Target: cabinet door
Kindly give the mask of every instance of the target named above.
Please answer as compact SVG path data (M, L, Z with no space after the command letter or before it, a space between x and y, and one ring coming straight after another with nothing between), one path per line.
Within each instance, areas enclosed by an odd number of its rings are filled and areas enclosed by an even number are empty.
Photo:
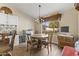
M7 24L7 15L5 14L0 13L0 24Z
M19 44L19 35L16 35L15 38L14 42L14 46L20 45ZM9 45L11 43L12 37L13 36L8 36L9 40Z
M16 35L15 37L14 46L18 46L19 44L19 35Z
M12 15L8 15L8 25L17 25L17 16Z

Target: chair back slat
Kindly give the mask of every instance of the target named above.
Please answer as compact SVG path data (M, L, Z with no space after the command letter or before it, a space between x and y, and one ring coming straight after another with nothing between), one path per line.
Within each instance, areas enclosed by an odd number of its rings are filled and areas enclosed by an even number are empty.
M16 34L16 31L13 32L15 33L13 33L10 45L11 50L13 50L14 42Z

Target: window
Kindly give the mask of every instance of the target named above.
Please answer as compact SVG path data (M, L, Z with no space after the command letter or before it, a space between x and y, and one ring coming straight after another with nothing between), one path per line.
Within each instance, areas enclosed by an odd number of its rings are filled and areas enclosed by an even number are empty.
M46 21L42 23L43 26L43 30L52 30L53 32L53 30L57 32L58 32L59 25L59 21Z

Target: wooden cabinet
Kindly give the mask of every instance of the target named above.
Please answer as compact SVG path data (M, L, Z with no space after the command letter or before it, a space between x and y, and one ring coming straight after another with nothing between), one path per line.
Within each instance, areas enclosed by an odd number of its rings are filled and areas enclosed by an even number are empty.
M74 37L72 36L58 36L58 46L60 47L69 46L73 47L74 45Z

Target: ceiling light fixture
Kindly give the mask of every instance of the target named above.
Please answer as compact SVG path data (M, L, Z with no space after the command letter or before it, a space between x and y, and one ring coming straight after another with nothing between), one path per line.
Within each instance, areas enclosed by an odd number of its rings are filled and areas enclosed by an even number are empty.
M40 23L44 21L45 20L41 19L40 15L41 13L40 14L41 5L38 5L39 9L39 19Z

